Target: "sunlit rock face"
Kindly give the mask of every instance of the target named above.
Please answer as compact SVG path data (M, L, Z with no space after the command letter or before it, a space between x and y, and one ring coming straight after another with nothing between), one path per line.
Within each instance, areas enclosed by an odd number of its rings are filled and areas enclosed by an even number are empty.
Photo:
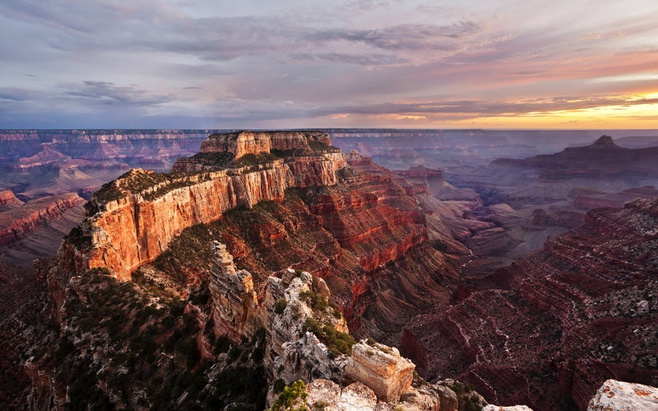
M444 312L420 316L408 326L416 351L423 347L430 377L450 373L475 384L493 403L526 404L537 410L559 409L571 400L581 409L585 408L599 386L609 377L652 385L658 381L655 352L648 347L657 347L658 285L655 275L658 270L658 201L637 200L620 209L605 208L590 211L583 225L547 242L542 249L495 273L491 279L499 288L476 292ZM531 392L522 387L534 387Z
M395 175L355 153L346 156L331 146L325 134L314 132L277 133L243 133L212 136L203 150L226 148L242 154L239 158L232 152L204 152L181 161L178 173L160 174L142 170L133 170L103 187L87 205L88 217L63 245L62 253L76 255L76 264L61 263L51 276L52 291L58 295L57 284L64 284L70 269L83 270L96 267L108 267L122 281L128 280L137 267L155 260L167 250L172 240L187 228L199 224L215 224L227 249L253 274L256 289L264 283L269 273L289 267L305 269L325 279L355 330L377 337L389 336L393 344L407 319L428 307L449 301L449 292L441 281L455 281L461 257L447 255L442 244L428 239L424 212Z
M378 397L388 401L398 401L401 395L408 391L413 378L414 364L406 358L401 357L397 349L375 344L360 343L353 346L353 353L345 370L346 377L363 383L373 389Z
M346 165L341 153L331 149L331 156L314 155L312 160L302 157L291 158L289 162L275 158L256 164L247 165L241 164L205 173L192 173L167 175L136 169L107 185L91 199L89 208L90 214L86 224L86 235L91 237L92 246L87 259L89 267L110 267L120 279L128 279L131 271L143 263L151 261L164 251L173 237L179 234L183 229L199 223L208 223L219 219L224 212L240 206L249 208L264 200L279 202L283 201L286 188L298 187L335 185L337 180L336 172ZM269 144L253 146L250 132L237 135L224 135L228 141L235 143L238 147L227 147L245 155L252 146L252 154L262 148L300 146L307 137L303 134L295 135L290 139L287 133L259 134L258 141L267 140ZM208 139L214 144L219 139ZM278 139L284 139L284 143L279 144Z
M331 146L331 141L329 137L325 132L315 131L282 131L260 132L243 131L234 133L213 134L201 144L200 153L227 152L234 154L238 158L246 154L250 154L269 153L273 150L283 151L292 150L299 150L312 153L314 150L310 147L315 143L319 143L326 146Z
M658 409L658 389L654 387L640 384L624 382L610 379L605 381L588 404L587 411L648 411Z

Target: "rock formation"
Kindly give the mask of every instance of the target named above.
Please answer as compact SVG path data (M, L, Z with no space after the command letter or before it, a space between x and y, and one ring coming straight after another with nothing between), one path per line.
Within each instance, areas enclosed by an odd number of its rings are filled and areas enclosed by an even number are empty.
M60 251L58 266L48 278L53 295L59 295L68 278L94 268L107 267L122 281L128 280L135 269L158 258L170 248L171 241L189 227L202 223L211 223L230 251L255 277L256 288L261 287L270 272L292 266L307 269L326 279L356 330L369 328L378 337L400 333L400 327L390 325L391 318L402 324L406 318L439 301L448 301L447 291L440 278L455 278L459 257L449 257L439 250L440 244L428 241L423 212L404 188L394 182L396 177L367 159L356 154L346 156L331 146L325 134L313 132L263 134L243 133L211 136L198 155L180 161L175 169L188 171L169 174L133 170L103 187L87 204L88 218L70 235ZM369 291L370 287L395 289L395 295ZM404 274L389 263L407 260ZM363 275L374 272L380 279L372 282ZM395 307L403 308L392 316L385 312ZM216 152L225 146L236 152ZM369 315L359 315L368 309Z
M658 284L655 280L658 231L658 201L635 200L621 209L598 209L589 212L584 225L546 243L544 248L495 273L490 279L497 285L494 289L476 292L444 312L417 317L408 330L425 349L429 364L427 377L440 377L449 373L472 383L493 402L526 404L537 410L559 409L571 400L582 410L604 379L610 378L655 385L658 377L655 366L656 326Z
M378 398L395 402L399 400L401 394L407 392L412 383L415 365L410 361L401 357L397 349L388 347L375 343L370 344L362 342L353 346L353 352L345 370L346 378L363 382L373 389Z
M587 411L648 411L658 409L658 389L654 387L640 384L628 383L610 379L605 381L588 404Z
M83 205L85 201L75 193L44 197L23 202L15 198L10 190L3 193L10 193L4 205L0 204L0 246L2 250L0 254L0 259L21 268L25 276L32 271L33 260L37 258L50 257L56 253L62 237L80 222L84 214Z

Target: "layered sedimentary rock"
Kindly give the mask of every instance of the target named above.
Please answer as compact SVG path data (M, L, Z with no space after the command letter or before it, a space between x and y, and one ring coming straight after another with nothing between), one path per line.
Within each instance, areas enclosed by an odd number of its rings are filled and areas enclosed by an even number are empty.
M46 224L62 215L68 209L81 206L85 201L75 194L71 193L66 195L47 197L29 202L18 208L0 213L0 245L8 245L22 238L42 224Z
M29 168L38 162L23 160L32 157L37 160L41 157L53 164L61 164L59 156L96 162L105 162L109 161L127 163L134 167L144 167L162 171L168 170L176 159L196 152L202 140L208 136L210 130L2 130L0 134L0 160L10 168L24 166Z
M637 200L620 209L599 209L589 212L584 225L546 243L543 249L497 272L491 279L502 288L476 292L443 313L420 317L408 329L426 349L425 355L429 360L428 375L438 377L448 372L473 383L495 403L527 404L538 410L557 409L572 401L582 410L604 379L613 378L653 385L658 381L655 352L658 308L658 284L655 277L658 267L658 201Z
M360 410L365 411L378 411L402 409L410 411L458 411L457 397L451 390L439 385L426 385L412 388L405 394L404 401L397 403L379 399L373 390L363 383L355 382L343 388L329 380L317 379L306 385L307 398L305 404L309 409L322 408L340 411Z
M92 249L87 260L88 267L111 267L121 279L127 279L131 271L144 262L152 261L164 251L171 240L185 228L200 223L208 223L221 218L222 213L240 206L249 208L263 200L282 202L285 190L291 187L305 187L311 185L332 185L336 183L336 171L346 164L341 155L317 158L312 164L303 160L286 162L279 158L265 163L202 173L179 175L163 175L143 170L133 170L105 187L92 198L90 208L93 212L85 224L85 235L91 236Z
M382 346L376 343L368 344L364 342L352 346L353 353L345 368L345 377L362 382L373 389L378 398L388 401L399 401L400 395L407 392L412 383L415 366L412 362L400 356L398 349Z
M19 200L11 190L0 190L0 212L6 211L15 208L19 207L24 203L20 200Z
M300 150L311 154L315 151L309 146L315 143L319 143L324 146L331 146L331 141L329 137L325 132L317 131L286 131L256 132L245 131L241 132L224 134L213 134L206 140L202 142L200 149L200 153L223 152L228 152L233 153L237 158L247 154L269 153L273 150L285 151L290 150Z
M169 247L172 240L186 228L201 223L212 223L230 252L253 274L257 290L270 272L292 266L308 270L326 279L356 330L369 330L376 336L396 336L407 317L438 303L447 303L450 294L441 281L455 279L460 257L444 254L441 243L428 240L424 214L404 187L395 183L397 177L356 153L345 157L339 151L326 145L326 136L315 133L283 133L270 136L270 153L260 152L262 145L236 144L245 133L213 137L204 150L224 144L236 152L205 152L179 162L184 169L191 170L199 166L201 171L159 174L141 170L131 171L96 193L88 205L89 217L71 234L61 250L62 256L49 280L53 295L59 295L67 277L94 267L108 267L122 280L127 280L136 268L161 256ZM254 137L246 133L248 142Z

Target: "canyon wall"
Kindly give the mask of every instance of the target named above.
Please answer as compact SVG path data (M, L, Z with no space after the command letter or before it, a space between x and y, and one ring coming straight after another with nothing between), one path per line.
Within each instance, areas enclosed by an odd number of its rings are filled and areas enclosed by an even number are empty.
M449 373L472 383L490 400L505 403L525 403L537 410L562 409L571 405L583 410L599 386L608 378L653 385L658 383L657 355L654 348L658 343L658 284L655 277L658 267L658 200L634 200L621 209L605 208L590 211L583 225L547 242L543 248L498 271L489 278L496 288L478 291L444 311L421 315L411 322L407 330L416 340L413 347L418 357L426 356L429 360L427 377L437 377Z
M82 225L84 232L79 234L90 238L90 249L87 254L87 264L88 268L109 267L122 280L130 278L130 272L141 264L154 260L166 249L170 241L184 229L199 223L207 223L220 219L223 213L237 207L251 207L263 200L282 202L287 188L302 188L313 185L322 186L337 184L336 172L346 165L342 154L333 152L328 155L315 155L310 158L300 157L273 160L244 167L210 171L201 173L191 173L164 175L142 170L133 170L107 185L93 196L87 208L93 212ZM254 141L252 133L242 133L239 138L234 134L225 135L221 138L211 138L212 144L206 144L203 152L211 152L219 146L231 146L234 156L260 153L263 146L250 144ZM286 143L278 144L277 135L273 135L269 147L291 146ZM260 141L264 141L264 133L260 133Z
M26 203L20 207L5 211L0 213L0 245L6 245L11 244L35 230L41 225L47 224L61 216L68 209L81 206L85 201L74 193L64 195L48 197L43 198Z

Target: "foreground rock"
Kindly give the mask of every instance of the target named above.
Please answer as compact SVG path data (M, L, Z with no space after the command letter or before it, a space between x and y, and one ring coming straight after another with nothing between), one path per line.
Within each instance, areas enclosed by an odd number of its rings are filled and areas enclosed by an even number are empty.
M397 401L403 393L407 392L412 383L415 366L412 362L400 356L397 349L384 346L374 342L370 344L362 342L353 346L353 354L347 364L345 372L346 378L363 382L374 390L377 396L387 401Z
M624 382L610 379L604 382L588 405L587 411L652 411L658 409L658 388L640 384Z

